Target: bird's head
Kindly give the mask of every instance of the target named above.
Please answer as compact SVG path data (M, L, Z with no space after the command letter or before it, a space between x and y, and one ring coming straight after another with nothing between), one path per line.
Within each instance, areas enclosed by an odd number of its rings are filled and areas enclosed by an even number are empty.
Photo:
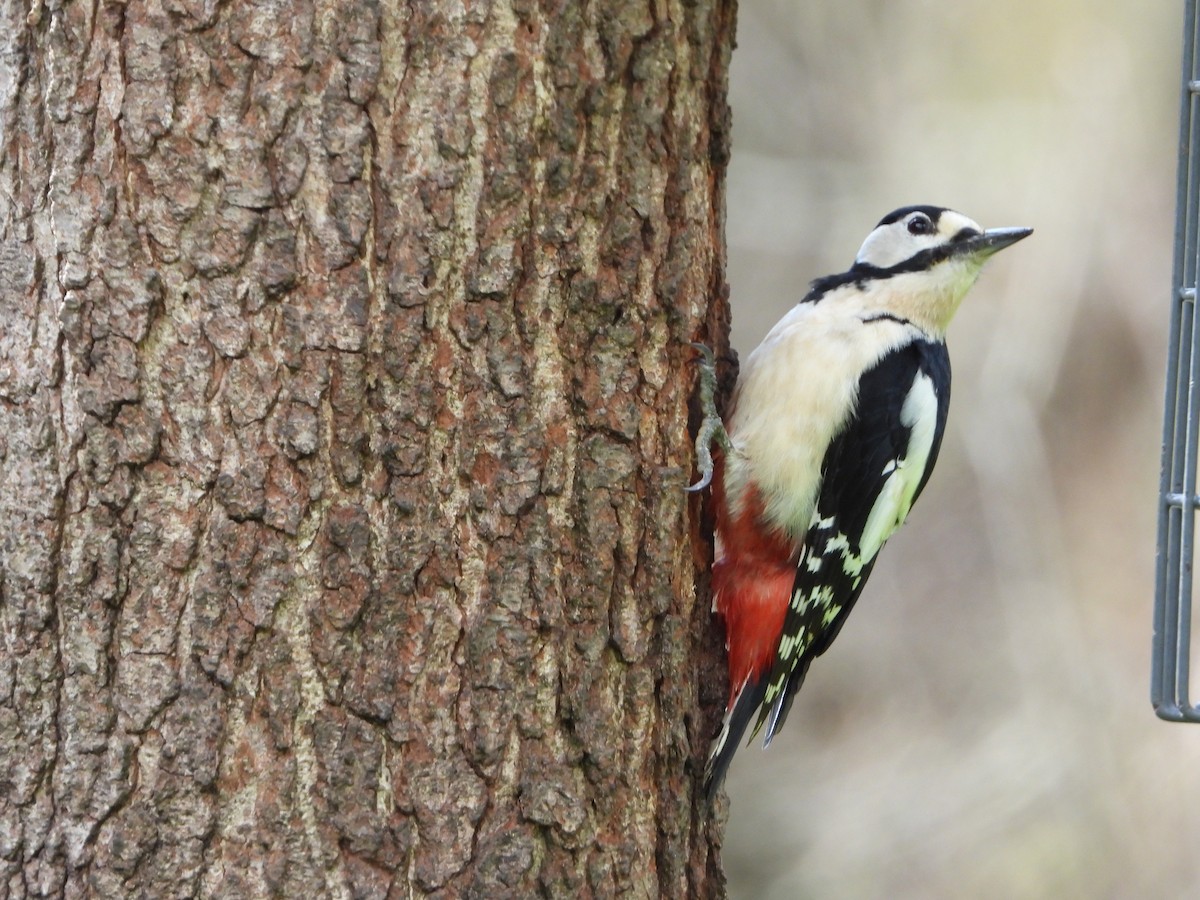
M863 243L855 260L855 268L883 272L927 271L948 260L959 260L980 265L993 254L1032 233L1031 228L1001 228L984 230L976 222L953 210L932 206L911 206L896 210L884 217Z
M993 254L1031 234L1031 228L1001 228L984 230L976 222L953 210L932 206L912 206L899 209L884 217L864 242L850 270L826 283L856 284L862 287L871 286L875 304L915 322L935 334L943 333L965 295L978 278L983 265Z

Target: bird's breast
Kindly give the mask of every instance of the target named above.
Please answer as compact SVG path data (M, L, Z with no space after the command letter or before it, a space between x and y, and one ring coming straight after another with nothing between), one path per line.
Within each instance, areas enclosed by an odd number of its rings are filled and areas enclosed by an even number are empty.
M827 448L854 413L860 376L889 350L910 339L915 329L901 320L874 318L860 310L822 309L823 304L801 304L784 317L750 355L743 368L729 429L734 450L726 461L725 490L736 516L740 501L752 487L761 498L764 518L798 542L808 529L821 481L821 468Z

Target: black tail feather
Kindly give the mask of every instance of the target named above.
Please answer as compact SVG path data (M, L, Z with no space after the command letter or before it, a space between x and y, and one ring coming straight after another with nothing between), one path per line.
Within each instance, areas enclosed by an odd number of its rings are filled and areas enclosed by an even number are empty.
M755 729L755 734L765 721L767 729L764 739L764 750L768 747L773 739L783 727L795 697L802 685L815 654L806 654L795 667L788 679L783 691L769 711L764 710Z
M759 709L766 691L767 679L765 675L756 680L748 681L737 695L732 706L726 713L722 729L713 743L706 767L705 779L706 793L710 802L714 799L724 779L729 766L747 728Z

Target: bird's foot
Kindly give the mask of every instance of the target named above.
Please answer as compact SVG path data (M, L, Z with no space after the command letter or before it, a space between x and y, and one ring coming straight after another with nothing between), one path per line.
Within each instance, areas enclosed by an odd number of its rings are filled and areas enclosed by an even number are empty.
M716 407L715 396L717 381L715 356L710 348L704 344L693 341L692 346L700 352L700 400L703 417L697 435L695 444L697 467L701 474L700 480L684 489L690 492L699 492L711 483L714 473L714 462L711 448L714 442L727 452L730 445L728 434Z

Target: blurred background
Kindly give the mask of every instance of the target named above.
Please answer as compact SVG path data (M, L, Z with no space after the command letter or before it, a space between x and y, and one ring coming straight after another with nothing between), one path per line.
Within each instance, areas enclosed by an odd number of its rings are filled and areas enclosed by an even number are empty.
M955 392L939 467L905 528L890 542L855 612L830 652L815 664L781 735L766 754L756 745L738 752L727 784L731 807L724 858L735 898L1200 898L1200 728L1156 719L1148 700L1156 501L1171 262L1183 3L896 0L743 0L733 65L734 154L729 181L729 242L735 347L745 356L818 275L846 269L865 235L885 212L913 202L950 206L989 226L1030 225L1036 235L995 259L950 328Z

